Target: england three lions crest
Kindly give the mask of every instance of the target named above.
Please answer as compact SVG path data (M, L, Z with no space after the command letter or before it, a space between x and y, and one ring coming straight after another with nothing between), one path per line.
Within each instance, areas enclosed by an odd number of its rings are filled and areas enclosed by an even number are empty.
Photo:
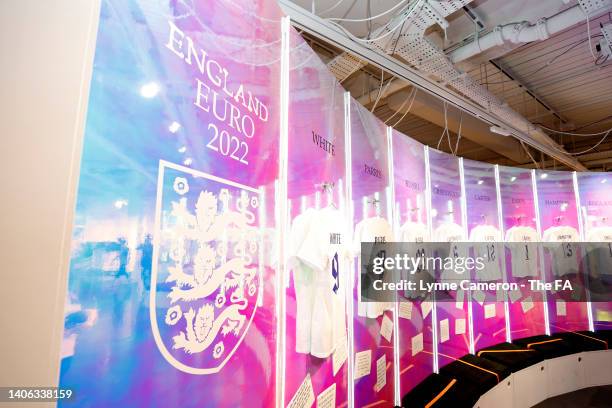
M257 301L262 288L261 243L262 235L258 227L261 209L260 193L255 189L171 163L160 161L158 180L154 248L150 300L150 313L151 325L157 346L167 361L177 369L192 374L212 374L220 371L241 344L257 310Z

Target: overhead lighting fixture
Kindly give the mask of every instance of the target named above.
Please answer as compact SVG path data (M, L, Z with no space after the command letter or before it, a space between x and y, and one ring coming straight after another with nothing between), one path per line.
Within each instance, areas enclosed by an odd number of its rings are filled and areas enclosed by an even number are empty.
M480 185L481 185L485 182L482 180L478 180L477 184Z
M185 153L186 151L186 146L183 146L179 148L178 151L180 153Z
M148 99L155 97L159 92L160 91L160 87L158 83L154 82L150 82L141 86L140 91L141 96Z
M498 126L492 125L494 126L490 126L490 130L493 134L494 133L504 136L510 136L512 135L511 132L506 129L502 128Z
M601 184L607 183L607 179L603 179L599 182L601 182Z
M548 176L548 174L546 173L542 173L540 176L541 179L546 179Z
M183 163L185 166L189 166L191 165L193 161L192 158L189 158L185 159Z
M176 133L181 127L180 123L174 121L169 125L168 130L172 133Z
M516 181L517 177L513 176L512 176L510 180L512 182Z
M114 202L114 207L118 209L124 208L123 207L128 205L128 201L124 199L119 199Z

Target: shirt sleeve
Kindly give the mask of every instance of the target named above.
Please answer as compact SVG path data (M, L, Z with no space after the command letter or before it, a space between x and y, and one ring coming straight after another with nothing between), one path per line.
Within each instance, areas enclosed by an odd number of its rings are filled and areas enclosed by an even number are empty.
M290 267L294 267L297 262L297 257L306 237L308 230L308 220L309 214L305 212L305 213L300 214L294 219L290 230L288 242L288 263Z
M308 221L308 227L296 256L299 260L318 270L322 270L326 267L327 259L325 251L325 246L329 239L330 238L325 236L325 227L322 222L321 217L317 216L312 216Z

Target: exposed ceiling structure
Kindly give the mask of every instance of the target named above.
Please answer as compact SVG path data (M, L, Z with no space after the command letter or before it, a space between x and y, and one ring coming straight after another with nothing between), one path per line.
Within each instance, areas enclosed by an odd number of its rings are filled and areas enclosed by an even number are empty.
M346 89L379 118L400 131L428 145L471 159L517 166L585 170L607 170L612 168L612 114L612 50L605 36L612 33L612 0L400 0L280 0L281 4L310 44Z

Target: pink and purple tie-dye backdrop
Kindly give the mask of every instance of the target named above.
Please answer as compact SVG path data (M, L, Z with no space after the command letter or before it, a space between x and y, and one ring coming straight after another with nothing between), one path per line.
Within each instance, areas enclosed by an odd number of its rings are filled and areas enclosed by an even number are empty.
M424 146L420 143L394 130L392 134L395 204L396 231L408 222L428 224L425 201L426 197L426 172ZM433 372L433 353L432 314L423 317L420 300L412 300L402 297L400 302L409 302L412 306L404 306L411 311L409 319L403 318L401 312L398 317L399 357L399 385L400 395L404 395ZM423 351L412 351L412 339L422 333L423 339Z
M275 222L274 211L278 161L281 34L281 12L275 2L234 0L196 1L103 0L101 8L80 175L66 301L66 319L62 345L60 387L74 389L75 399L64 403L77 406L206 406L210 407L273 406L278 379L275 371L276 347L276 287L273 255ZM207 191L218 199L213 211L241 208L250 211L247 228L257 238L249 248L230 245L229 250L243 253L249 270L258 271L244 289L247 307L221 328L210 347L190 353L171 347L183 321L177 308L169 313L172 282L166 282L170 257L164 230L174 222L173 208L185 198L185 211L193 214L201 191ZM226 286L224 307L216 306L215 317L230 309L231 296L239 297L238 288ZM205 304L213 305L222 287L209 296L187 304L197 310ZM187 257L186 269L194 266ZM222 250L217 242L218 261ZM160 231L154 231L157 218Z

